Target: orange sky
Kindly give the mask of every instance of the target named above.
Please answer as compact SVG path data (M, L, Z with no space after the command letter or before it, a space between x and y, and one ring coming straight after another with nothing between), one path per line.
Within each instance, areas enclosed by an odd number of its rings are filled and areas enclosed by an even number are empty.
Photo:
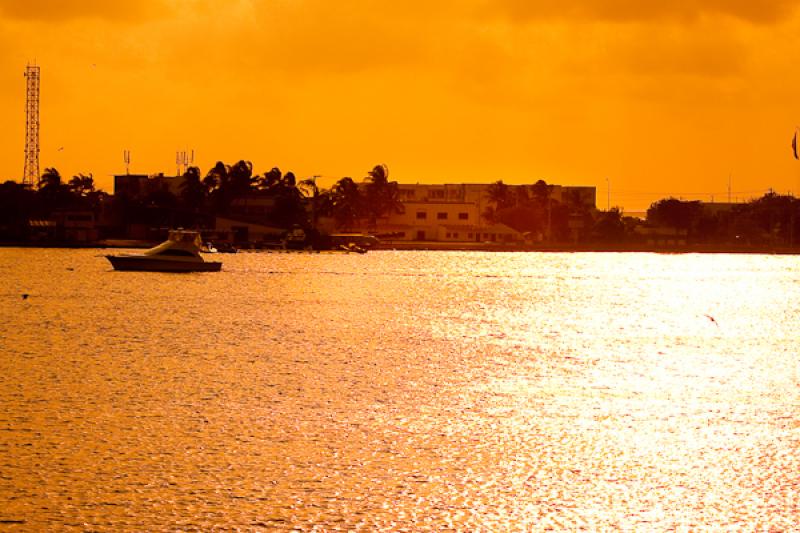
M98 186L111 192L111 174L124 172L123 149L132 150L132 173L175 172L175 151L193 148L203 173L216 161L252 160L258 173L275 166L303 177L319 173L329 181L346 175L361 179L374 164L387 163L393 179L403 182L484 182L531 183L539 179L558 184L596 185L599 206L605 209L607 178L611 185L611 203L635 212L664 196L724 200L731 173L734 198L758 196L771 187L780 192L800 191L800 164L791 159L790 138L800 118L797 90L800 79L800 13L789 0L664 0L656 3L637 0L461 0L457 2L374 0L135 0L115 2L104 0L0 0L0 179L20 179L24 161L25 64L34 60L41 66L41 167L56 166L67 179L78 172L93 173Z

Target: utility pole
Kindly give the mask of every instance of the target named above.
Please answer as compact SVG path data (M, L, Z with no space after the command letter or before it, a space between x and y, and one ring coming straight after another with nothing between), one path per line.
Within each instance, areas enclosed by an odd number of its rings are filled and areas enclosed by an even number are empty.
M729 173L728 188L728 202L730 205L731 201L731 185L732 173Z
M610 193L611 191L610 186L610 182L609 178L606 178L607 186L607 211L610 211Z
M39 66L29 64L26 68L25 75L27 81L26 102L26 128L25 161L22 184L31 187L39 180L39 124L40 68Z
M316 231L317 221L317 202L319 194L318 188L316 182L321 176L319 175L314 175L309 178L309 180L312 184L312 218L311 216L312 224L312 229Z

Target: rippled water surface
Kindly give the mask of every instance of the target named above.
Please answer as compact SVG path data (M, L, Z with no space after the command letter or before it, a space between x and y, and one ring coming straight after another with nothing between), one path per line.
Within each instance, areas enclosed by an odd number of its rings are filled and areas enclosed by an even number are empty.
M98 250L0 250L0 529L151 530L208 530L216 527L249 530L502 530L591 529L651 530L794 529L800 521L800 396L798 365L800 302L800 259L794 257L709 255L374 252L364 255L250 253L223 256L222 273L174 274L114 272Z

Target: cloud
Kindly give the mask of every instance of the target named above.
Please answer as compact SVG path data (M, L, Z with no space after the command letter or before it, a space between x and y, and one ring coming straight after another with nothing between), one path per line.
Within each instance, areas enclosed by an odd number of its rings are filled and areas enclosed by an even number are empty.
M306 1L240 2L227 5L225 11L215 10L213 3L187 12L185 19L174 23L169 30L155 37L161 44L158 48L175 63L200 67L214 63L227 71L235 69L243 76L266 71L297 79L320 76L343 76L402 68L424 68L443 47L443 41L454 36L452 25L442 22L443 14L410 8L407 2L401 6L379 3L367 8L354 0L334 2L319 0ZM411 0L411 4L420 4L420 0Z
M705 78L716 78L736 75L743 72L746 65L747 49L741 41L730 36L707 34L684 35L680 34L649 34L639 41L645 45L638 47L629 45L620 51L621 62L631 72L640 75L668 75L672 74L698 76Z
M486 0L485 9L501 13L515 20L524 20L554 18L626 22L656 20L672 20L689 21L708 16L724 15L759 24L779 22L794 10L796 3L791 0L670 0L654 1L632 0L573 0L569 3L558 0Z
M165 0L141 0L127 1L103 0L66 0L62 1L44 0L0 0L0 17L10 19L33 21L58 22L72 19L91 18L120 21L133 21L149 19L169 9Z

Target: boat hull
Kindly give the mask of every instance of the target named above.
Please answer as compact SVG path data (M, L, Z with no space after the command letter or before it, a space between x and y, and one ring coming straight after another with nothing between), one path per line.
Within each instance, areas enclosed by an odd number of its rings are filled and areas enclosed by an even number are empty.
M106 257L110 262L115 270L122 271L140 271L163 272L214 272L221 270L222 262L191 261L186 261L167 259L160 259L147 256L117 256L107 255Z

